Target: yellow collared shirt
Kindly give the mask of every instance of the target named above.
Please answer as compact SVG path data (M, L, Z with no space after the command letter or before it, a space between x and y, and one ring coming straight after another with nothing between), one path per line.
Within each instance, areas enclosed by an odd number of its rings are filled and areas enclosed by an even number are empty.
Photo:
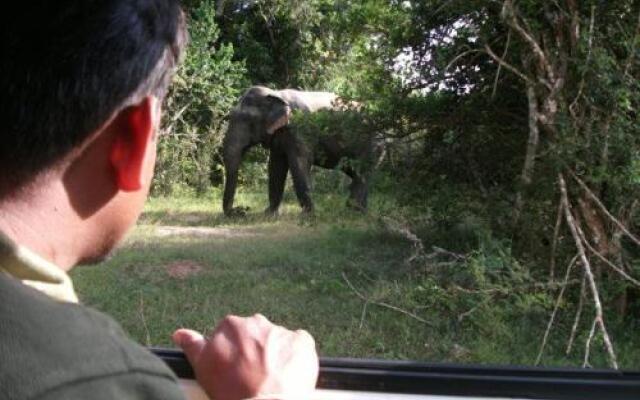
M34 288L46 294L55 299L60 301L77 303L78 299L69 276L61 269L54 264L44 259L30 250L15 243L5 235L0 232L0 271L8 274L19 280L24 284Z

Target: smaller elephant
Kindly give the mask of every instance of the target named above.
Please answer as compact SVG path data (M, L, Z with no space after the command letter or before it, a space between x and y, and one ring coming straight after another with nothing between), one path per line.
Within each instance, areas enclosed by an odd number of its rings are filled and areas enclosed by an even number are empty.
M314 206L310 194L310 172L312 165L333 169L339 166L351 179L349 204L355 208L363 211L367 209L368 183L374 161L381 154L381 146L375 143L371 134L366 137L350 138L341 132L314 135L310 140L306 136L304 141L290 117L295 110L312 113L321 110L343 110L350 107L332 92L311 92L288 89L276 91L262 86L254 86L247 90L230 116L229 126L223 142L223 158L226 171L223 201L223 210L226 215L233 215L242 209L233 208L239 167L243 156L249 148L259 144L269 149L268 181L269 191L269 206L265 212L276 214L281 203L287 175L291 171L295 191L300 204L304 212L313 212ZM349 162L341 162L344 158L358 161L361 168L356 168Z

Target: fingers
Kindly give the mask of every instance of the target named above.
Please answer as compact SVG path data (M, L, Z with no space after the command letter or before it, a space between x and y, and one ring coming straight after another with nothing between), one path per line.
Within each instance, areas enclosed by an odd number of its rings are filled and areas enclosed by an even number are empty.
M271 322L263 315L259 313L257 313L252 316L252 317L249 318L255 320L260 324L271 324Z
M206 340L199 332L188 329L178 329L173 333L172 338L175 344L183 350L187 358L193 366L202 352L206 344Z
M217 330L219 330L221 326L240 326L246 324L251 324L253 323L261 325L270 324L272 323L263 315L258 313L250 317L242 317L235 315L227 315L218 325Z
M307 358L306 368L301 373L305 380L311 383L312 387L315 387L319 374L319 361L317 353L315 340L309 332L300 328L299 330L295 331L295 344L296 352L300 353L306 353L305 357Z
M241 335L247 335L257 338L278 326L271 323L263 314L256 314L250 317L242 317L234 315L228 315L220 322L210 337L213 339L220 335L227 336L231 336L236 338Z
M262 314L256 314L250 317L227 316L218 325L210 337L206 340L197 332L184 329L177 330L173 336L174 340L185 352L194 369L198 381L211 398L222 400L235 400L254 397L260 394L281 394L282 396L305 397L314 389L317 380L319 364L314 340L306 330L292 331L271 322Z
M315 349L315 341L311 334L307 331L303 329L300 329L295 331L298 340L314 347Z

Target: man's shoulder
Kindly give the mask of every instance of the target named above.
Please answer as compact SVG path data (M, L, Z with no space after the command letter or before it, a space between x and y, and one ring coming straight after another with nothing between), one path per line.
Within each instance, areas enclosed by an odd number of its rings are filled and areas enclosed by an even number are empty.
M7 398L28 398L75 387L90 390L91 383L108 386L109 379L129 385L131 379L137 382L159 382L162 386L175 387L175 377L163 363L145 349L128 339L118 324L109 317L99 312L79 305L54 301L0 272L0 360L0 387L13 391Z

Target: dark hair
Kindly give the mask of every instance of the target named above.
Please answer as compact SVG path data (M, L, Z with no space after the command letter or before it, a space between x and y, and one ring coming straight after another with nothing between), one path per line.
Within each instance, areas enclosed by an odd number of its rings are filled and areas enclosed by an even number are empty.
M44 169L65 155L104 123L112 114L148 94L164 97L174 68L179 61L186 37L184 16L177 0L40 0L20 2L5 10L0 25L0 183L13 178L14 183Z

